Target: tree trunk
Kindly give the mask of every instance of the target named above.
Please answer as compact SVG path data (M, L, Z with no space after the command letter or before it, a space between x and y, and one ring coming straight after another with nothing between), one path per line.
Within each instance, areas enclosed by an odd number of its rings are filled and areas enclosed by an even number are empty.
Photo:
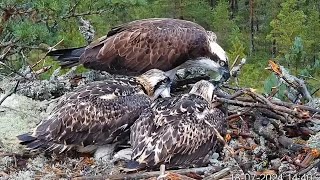
M216 0L209 0L209 3L212 8L214 8L216 5Z
M271 51L272 55L273 60L276 56L277 54L277 49L276 40L273 40L272 43L272 53Z
M256 28L256 32L259 32L260 28L259 30L259 22L257 17L255 22Z
M229 6L231 10L231 18L233 19L238 11L238 0L230 0L229 2Z
M250 54L251 54L255 51L254 40L254 0L250 0L249 4L250 6Z

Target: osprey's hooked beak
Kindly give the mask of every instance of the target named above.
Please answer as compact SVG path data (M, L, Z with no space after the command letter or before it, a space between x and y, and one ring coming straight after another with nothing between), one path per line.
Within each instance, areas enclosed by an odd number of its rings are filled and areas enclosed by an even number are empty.
M163 86L165 87L161 87L155 90L154 95L150 98L153 100L157 99L160 95L162 98L171 97L170 92L170 86Z
M219 74L222 76L220 80L219 81L219 82L223 82L227 81L230 77L231 76L229 68L227 62L225 65L219 68L218 69Z
M160 95L162 98L171 97L170 92L170 87L166 87L161 93Z
M227 81L230 77L230 72L228 64L225 60L225 62L219 61L221 62L217 62L209 58L203 57L204 58L199 58L195 60L189 60L185 63L180 66L184 68L195 67L200 67L209 70L219 73L219 74L221 77L219 81L219 82L223 82Z

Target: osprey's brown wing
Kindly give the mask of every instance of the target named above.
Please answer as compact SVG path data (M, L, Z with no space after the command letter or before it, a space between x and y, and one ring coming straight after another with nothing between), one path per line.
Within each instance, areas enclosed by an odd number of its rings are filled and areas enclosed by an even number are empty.
M187 21L175 19L164 19L149 19L134 21L117 27L113 29L105 36L94 42L87 47L86 48L80 59L80 63L89 68L105 70L110 72L114 71L118 73L122 71L131 72L138 72L140 73L153 68L164 70L169 70L181 64L190 58L208 54L207 43L207 33L205 29L199 25L195 23Z
M140 117L131 128L131 134L130 139L133 150L132 159L135 160L141 164L144 164L150 167L157 167L162 163L166 164L166 167L181 167L200 166L208 162L210 155L216 150L217 138L213 129L208 123L215 127L221 125L225 120L224 114L218 109L213 109L203 116L204 119L200 120L201 112L207 110L205 106L201 104L201 100L195 99L189 99L177 102L175 108L171 108L164 112L162 107L161 109L161 114L157 113L157 111L149 109L144 111ZM169 108L172 105L166 104Z
M138 91L133 87L127 86L114 82L109 82L109 84L105 82L98 82L88 86L81 88L64 98L51 115L45 120L40 123L32 136L23 135L18 138L23 141L24 141L28 148L33 149L41 147L42 148L49 148L49 150L57 150L61 152L72 148L73 147L84 147L90 145L102 145L116 141L129 131L130 127L139 116L143 109L145 109L151 103L149 98L141 92L138 95Z

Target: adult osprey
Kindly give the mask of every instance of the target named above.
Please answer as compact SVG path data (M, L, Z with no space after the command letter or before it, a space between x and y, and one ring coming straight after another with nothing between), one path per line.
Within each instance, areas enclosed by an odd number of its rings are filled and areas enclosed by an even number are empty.
M158 99L153 103L151 107L146 109L132 126L131 129L130 141L133 149L132 157L132 161L128 163L128 168L156 168L163 164L170 168L176 168L181 167L185 168L193 166L202 166L207 164L211 155L216 151L221 150L223 146L222 142L218 141L217 136L218 132L224 132L226 127L226 116L221 110L212 106L214 86L207 81L202 80L196 83L188 94L183 95L171 98Z
M47 150L61 153L67 150L74 149L80 152L88 152L96 150L97 147L126 139L123 137L129 137L128 131L130 127L140 115L143 110L151 105L151 101L161 95L168 98L170 92L170 79L166 76L164 72L156 69L152 69L137 77L109 79L101 82L97 82L81 87L75 91L63 96L49 117L41 122L35 129L33 134L23 134L18 137L22 144L26 144L29 149L43 148Z
M166 71L168 76L173 79L176 71L181 68L192 67L200 67L219 72L225 80L229 78L228 58L224 50L216 43L216 36L212 31L207 31L201 26L193 22L184 20L165 18L152 18L139 20L127 23L114 28L106 35L85 47L55 50L47 54L50 56L55 56L60 62L62 67L69 67L78 64L83 64L85 67L98 70L103 70L111 73L129 75L140 74L146 71L154 68Z

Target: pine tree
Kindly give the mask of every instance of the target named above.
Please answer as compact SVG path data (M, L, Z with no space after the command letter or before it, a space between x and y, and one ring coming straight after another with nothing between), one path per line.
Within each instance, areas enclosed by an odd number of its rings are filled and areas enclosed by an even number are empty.
M309 64L310 63L315 63L316 59L320 59L320 51L319 53L320 47L320 22L320 14L316 7L314 6L309 10L308 17L306 23L306 30L304 31L304 35L303 37L305 41L305 49L307 53L310 60Z
M218 38L218 42L224 47L231 47L231 43L228 39L232 32L235 27L236 29L236 26L233 20L230 20L230 14L229 9L228 2L224 0L220 0L216 7L215 8L213 13L214 15L212 25L212 30L216 33Z
M282 55L287 54L295 38L295 37L302 36L303 32L305 29L305 25L304 25L306 17L303 11L297 9L297 0L286 0L285 2L281 4L282 9L280 11L276 18L271 21L270 25L272 29L270 33L267 37L269 40L274 41L276 42L278 53L279 51L279 56L277 57L284 56Z

